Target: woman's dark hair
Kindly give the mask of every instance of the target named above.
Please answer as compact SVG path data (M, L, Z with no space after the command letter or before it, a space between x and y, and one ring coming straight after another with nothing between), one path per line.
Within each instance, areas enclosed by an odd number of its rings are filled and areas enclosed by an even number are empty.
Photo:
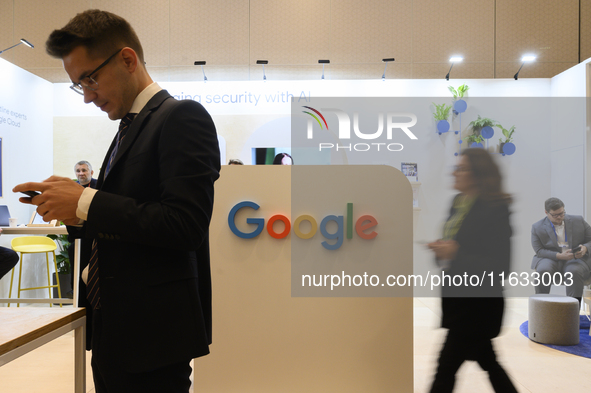
M289 157L291 160L292 165L294 164L293 159L289 154L285 153L280 153L275 156L273 161L273 165L282 165L282 161L284 157Z
M466 157L469 163L471 172L478 192L479 196L485 200L506 203L511 203L511 196L503 192L502 187L502 178L498 167L489 153L485 150L481 148L470 148L463 151L461 155Z

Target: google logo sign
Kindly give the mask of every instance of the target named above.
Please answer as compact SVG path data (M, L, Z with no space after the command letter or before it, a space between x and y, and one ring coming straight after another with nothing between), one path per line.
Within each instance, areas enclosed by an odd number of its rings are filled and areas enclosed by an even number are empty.
M334 244L331 244L325 240L321 243L323 247L329 250L335 250L341 247L345 234L345 220L346 222L346 238L352 239L354 229L358 237L365 240L373 239L379 234L372 229L378 224L377 220L372 215L363 215L359 217L353 226L353 203L347 203L346 220L344 216L328 215L321 220L320 227L320 231L326 240L335 240ZM265 218L247 218L245 223L256 225L255 229L251 232L243 232L238 229L235 222L235 217L238 211L243 208L250 208L256 211L260 206L254 202L250 201L244 201L236 204L229 213L228 218L228 225L232 232L237 236L244 239L251 239L261 234L265 226ZM292 224L287 216L279 214L269 217L266 227L268 234L275 239L281 239L287 237L291 230ZM297 217L293 223L293 230L296 236L302 239L310 239L315 235L318 229L318 225L316 219L310 215L305 214ZM273 225L278 221L283 222L284 228L282 232L276 232ZM300 227L303 221L309 222L311 228L308 232L304 233ZM336 223L337 229L334 233L330 233L327 229L327 227L331 221Z

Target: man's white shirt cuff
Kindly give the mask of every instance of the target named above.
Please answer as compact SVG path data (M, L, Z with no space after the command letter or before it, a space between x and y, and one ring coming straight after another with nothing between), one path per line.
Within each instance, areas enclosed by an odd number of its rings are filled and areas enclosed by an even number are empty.
M94 196L98 190L88 187L84 189L84 191L79 199L77 208L76 213L77 217L81 219L86 221L88 216L90 205Z

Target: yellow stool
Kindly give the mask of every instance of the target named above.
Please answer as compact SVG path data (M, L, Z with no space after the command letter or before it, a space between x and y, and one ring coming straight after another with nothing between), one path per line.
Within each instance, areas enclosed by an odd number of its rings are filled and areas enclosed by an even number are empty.
M55 252L57 245L53 240L47 237L35 236L26 236L24 237L12 238L11 246L14 251L20 253L20 262L18 290L18 296L19 300L21 291L41 289L47 288L49 293L49 298L52 298L51 293L51 288L57 287L59 299L61 297L61 293L59 285L59 274L57 274L57 266ZM48 286L25 288L21 288L21 284L23 257L24 254L33 254L36 253L45 253L46 257ZM51 285L49 266L49 255L50 251L53 255L53 259L56 275L57 285ZM11 298L14 275L16 265L12 270L9 294L9 298ZM60 307L62 307L62 303L60 303ZM50 308L52 305L50 302ZM17 307L21 304L19 303Z

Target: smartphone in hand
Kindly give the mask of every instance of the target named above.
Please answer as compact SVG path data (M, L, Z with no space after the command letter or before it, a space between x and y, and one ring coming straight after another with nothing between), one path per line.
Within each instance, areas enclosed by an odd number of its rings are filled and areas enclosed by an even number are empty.
M582 248L579 244L579 246L574 248L571 252L574 254L575 254L581 251Z
M22 193L32 198L38 195L40 195L40 193L36 191L23 191L20 193Z

